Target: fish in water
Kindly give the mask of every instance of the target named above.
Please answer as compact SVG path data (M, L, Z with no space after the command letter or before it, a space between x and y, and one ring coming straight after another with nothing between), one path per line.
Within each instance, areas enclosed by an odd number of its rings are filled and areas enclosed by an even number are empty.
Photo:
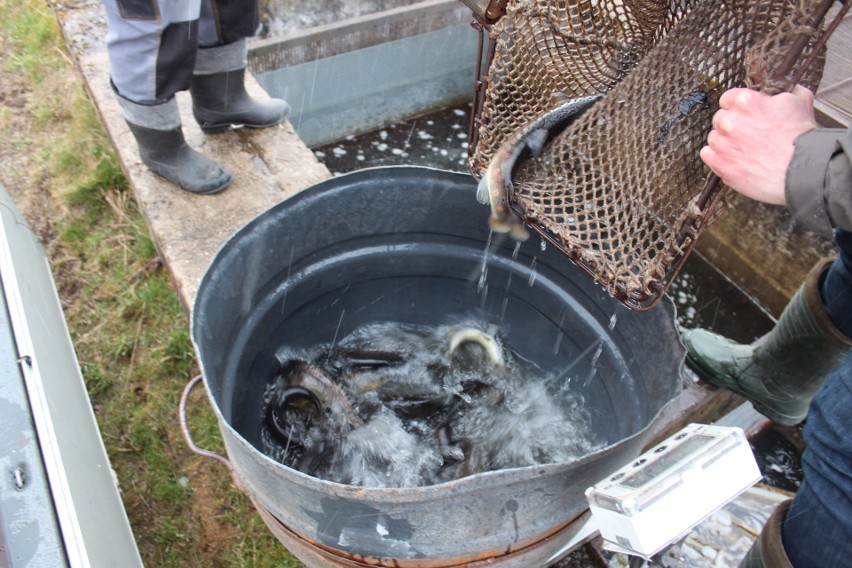
M351 429L363 422L345 395L323 368L302 360L295 359L284 362L273 381L264 393L265 420L268 431L293 450L304 450L307 445L308 431L316 424L333 420L340 429Z
M265 391L261 441L264 453L284 465L328 481L366 487L408 487L430 485L489 470L565 461L599 447L599 442L589 428L589 418L580 395L550 390L551 380L531 366L521 365L494 326L473 321L454 325L422 326L384 322L366 325L353 331L334 346L318 346L307 351L279 350L278 357L283 362Z
M527 151L535 157L539 157L546 144L562 132L604 95L595 95L565 100L537 118L506 140L496 151L479 183L477 190L477 198L480 203L491 205L489 224L492 231L500 233L507 233L516 240L525 241L530 235L521 221L509 208L509 196L513 187L512 176L519 160ZM563 100L565 95L559 95Z
M462 351L468 351L470 346L476 346L483 351L487 361L474 361L474 363L484 364L486 363L498 366L504 366L505 362L501 347L493 336L475 327L452 327L448 339L448 347L447 356L450 361L457 361L461 358Z

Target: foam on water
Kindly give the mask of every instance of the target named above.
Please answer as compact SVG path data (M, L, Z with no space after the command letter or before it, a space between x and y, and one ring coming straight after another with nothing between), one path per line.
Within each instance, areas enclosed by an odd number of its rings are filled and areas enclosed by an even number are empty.
M409 487L431 485L486 471L570 461L602 447L606 443L593 434L582 396L571 391L565 376L557 381L513 354L500 337L498 330L479 321L440 326L421 326L393 323L377 323L361 327L332 346L319 346L310 352L294 352L283 347L277 354L283 364L294 359L310 363L304 369L324 369L308 382L297 377L273 379L264 395L263 451L279 462L325 480L367 487ZM320 410L282 403L282 392L305 392L294 387L315 391ZM335 385L324 385L322 377L328 377ZM454 337L459 346L450 352Z

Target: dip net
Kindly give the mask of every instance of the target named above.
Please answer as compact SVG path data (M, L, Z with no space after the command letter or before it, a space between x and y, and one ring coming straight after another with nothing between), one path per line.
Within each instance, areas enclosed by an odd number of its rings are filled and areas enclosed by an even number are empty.
M468 162L474 177L481 178L500 145L565 99L600 94L604 97L547 144L539 157L525 157L515 168L508 202L525 223L586 271L613 296L632 309L647 309L655 305L679 271L701 232L724 210L726 189L698 158L722 93L731 87L746 86L774 94L801 83L815 90L821 76L826 40L836 22L826 25L832 1L794 0L532 0L496 1L467 0L477 17L477 27L489 36L488 51L480 56L482 73L476 84Z

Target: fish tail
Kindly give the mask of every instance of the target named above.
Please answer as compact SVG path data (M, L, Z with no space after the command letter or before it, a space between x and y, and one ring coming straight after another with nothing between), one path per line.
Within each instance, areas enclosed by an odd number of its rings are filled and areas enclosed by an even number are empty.
M478 183L476 195L477 201L481 204L486 205L490 205L490 194L488 184L488 180L489 178L487 170Z

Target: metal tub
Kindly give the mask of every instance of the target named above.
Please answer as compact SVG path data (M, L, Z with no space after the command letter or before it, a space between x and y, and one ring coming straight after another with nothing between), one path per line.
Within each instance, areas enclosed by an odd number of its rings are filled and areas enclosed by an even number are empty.
M475 201L475 181L467 175L416 167L395 167L364 170L324 181L259 215L222 246L201 282L192 314L192 336L211 403L218 417L228 456L243 488L255 502L290 531L333 555L365 563L393 566L451 566L482 559L504 557L557 534L587 508L583 490L642 452L653 424L681 391L684 353L677 334L673 305L667 300L648 313L631 312L600 289L586 274L534 237L515 250L515 242L501 237L490 240L487 224L488 209ZM472 314L499 324L509 346L521 357L574 380L588 404L594 430L608 441L608 447L569 462L487 472L435 486L395 489L353 487L324 481L283 466L260 453L262 393L277 364L274 353L279 346L308 347L340 338L365 323L381 320L440 325ZM485 262L487 288L478 285Z

